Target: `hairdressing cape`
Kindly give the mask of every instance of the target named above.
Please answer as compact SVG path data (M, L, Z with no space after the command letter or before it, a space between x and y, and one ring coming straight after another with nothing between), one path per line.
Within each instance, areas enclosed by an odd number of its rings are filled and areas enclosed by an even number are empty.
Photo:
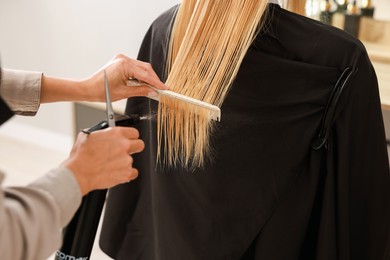
M384 130L376 76L363 45L353 37L337 29L287 11L276 5L270 5L265 29L257 38L247 53L234 83L221 109L222 119L212 137L213 156L205 166L192 172L179 168L156 167L156 120L143 121L138 128L147 148L140 154L134 156L134 164L140 174L137 180L110 190L108 198L100 242L102 249L114 259L171 260L264 259L269 260L312 259L319 260L350 259L389 260L390 200L390 177ZM169 35L176 9L171 9L158 18L152 25L146 35L139 54L140 59L151 63L161 78L164 78L164 67ZM157 102L144 98L130 98L125 112L143 114L156 114Z

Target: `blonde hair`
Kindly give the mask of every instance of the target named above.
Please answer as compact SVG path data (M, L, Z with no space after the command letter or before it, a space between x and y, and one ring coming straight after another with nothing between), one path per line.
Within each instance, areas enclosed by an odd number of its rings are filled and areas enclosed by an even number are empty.
M260 27L260 22L266 9L268 0L183 0L177 11L171 34L167 64L167 71L168 75L166 83L171 90L212 104L221 107L246 53ZM210 153L209 137L213 128L213 122L208 116L206 111L195 106L181 102L165 97L161 97L158 112L158 157L165 165L172 166L179 164L187 168L201 167Z

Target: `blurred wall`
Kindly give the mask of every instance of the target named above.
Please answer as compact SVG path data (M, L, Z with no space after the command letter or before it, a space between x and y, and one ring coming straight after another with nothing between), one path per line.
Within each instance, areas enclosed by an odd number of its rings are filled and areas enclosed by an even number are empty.
M180 0L68 0L64 1L54 0L0 0L0 53L2 66L15 69L43 71L47 75L79 79L88 76L103 65L117 53L121 53L135 58L144 35L153 20L165 10L180 2ZM28 129L28 137L26 131L22 129L27 139L45 143L49 146L56 145L52 143L57 137L70 146L73 138L73 116L72 105L68 103L47 104L42 105L36 117L32 118L24 117L15 117L0 129L17 135L20 128ZM48 138L42 139L39 129L44 129L43 136L51 136L55 139Z
M390 0L373 0L374 7L375 5L376 7L375 14L375 18L377 19L390 21Z

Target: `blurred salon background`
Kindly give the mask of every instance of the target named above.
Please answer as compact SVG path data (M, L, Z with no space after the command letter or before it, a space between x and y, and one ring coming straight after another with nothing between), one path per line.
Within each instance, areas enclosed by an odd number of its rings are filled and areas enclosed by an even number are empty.
M79 79L89 76L119 52L135 59L142 40L152 21L165 10L180 2L180 0L68 0L64 1L54 0L0 0L0 53L2 66L14 69L41 71L49 75ZM104 119L104 104L82 103L56 103L58 104L42 105L35 118L16 116L0 128L0 170L8 173L4 185L24 185L58 164L66 157L72 146L75 135L80 129ZM378 76L383 110L388 140L390 136L390 0L279 0L283 7L288 8L292 1L300 1L300 7L293 11L344 30L362 40L367 49ZM108 259L95 244L92 259L101 260ZM125 100L114 103L116 113L124 113Z

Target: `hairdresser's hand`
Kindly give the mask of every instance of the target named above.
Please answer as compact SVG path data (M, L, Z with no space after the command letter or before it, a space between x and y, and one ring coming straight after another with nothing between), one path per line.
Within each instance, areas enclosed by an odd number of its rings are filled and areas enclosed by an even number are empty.
M83 82L88 86L87 88L90 92L91 101L105 101L104 83L104 75L103 70L105 70L107 75L110 88L111 99L114 101L130 97L139 96L146 96L154 92L151 88L145 86L131 87L127 86L127 81L129 77L138 79L138 80L146 82L155 87L161 89L165 89L167 88L160 80L150 64L129 58L120 54L116 56L97 72Z
M115 127L93 132L89 135L80 133L72 150L68 159L62 164L73 172L79 184L82 195L86 194L93 190L109 188L122 183L128 182L134 179L138 176L138 170L132 167L133 159L131 154L140 152L144 149L144 145L143 141L139 139L139 133L135 128Z
M150 88L145 86L133 87L127 86L127 80L131 77L146 82L155 87L161 89L168 88L161 82L150 64L129 58L123 55L117 55L102 68L91 76L83 80L73 80L62 78L52 77L45 75L42 76L40 102L45 103L64 101L98 101L105 102L104 75L103 70L106 70L107 76L109 81L110 91L112 101L123 99L136 96L147 96L155 92Z

